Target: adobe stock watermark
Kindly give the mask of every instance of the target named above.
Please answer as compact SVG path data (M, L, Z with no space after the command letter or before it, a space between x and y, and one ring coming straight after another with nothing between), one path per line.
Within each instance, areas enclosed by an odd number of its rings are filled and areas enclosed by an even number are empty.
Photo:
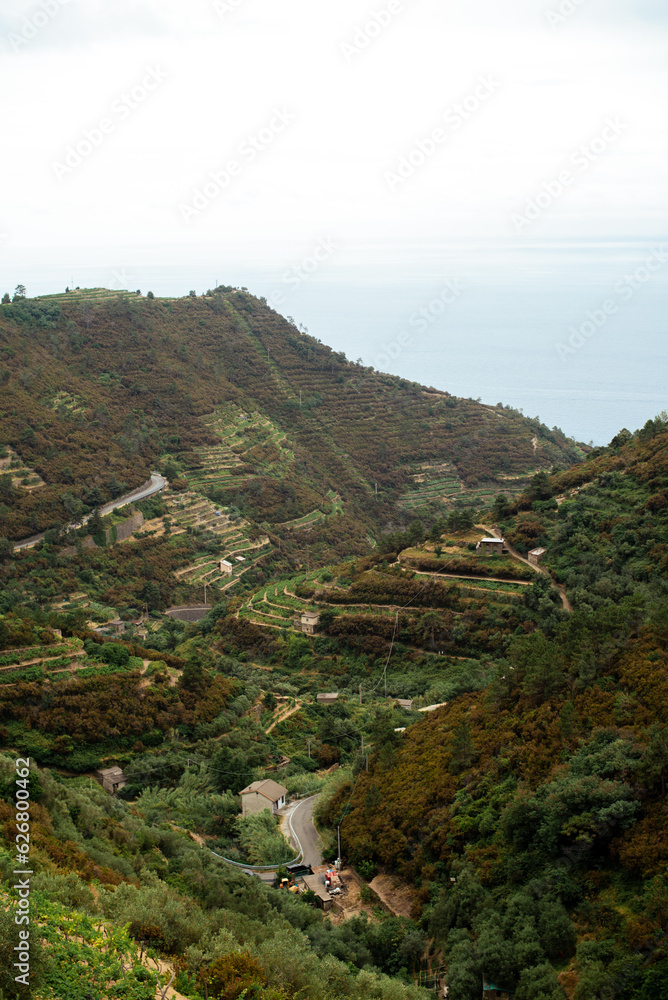
M168 74L159 67L148 67L140 81L113 101L108 114L101 118L93 127L84 129L79 139L67 147L62 160L52 160L52 168L57 179L61 181L70 175L79 167L116 131L118 124L127 120L168 78Z
M224 19L228 14L233 13L241 7L247 0L213 0L213 7L219 18Z
M198 217L205 209L230 187L234 179L242 175L244 169L254 162L260 154L268 149L275 141L298 117L284 107L274 109L270 121L256 133L248 136L240 143L235 156L226 161L220 169L209 172L208 177L193 193L189 203L180 203L179 210L183 221L188 224Z
M29 868L30 836L30 760L20 758L15 761L16 780L14 824L16 829L15 844L16 853L14 874L17 878L12 888L16 894L17 899L14 915L14 923L19 929L17 934L18 942L13 948L14 956L13 969L16 969L15 981L25 986L29 986L30 978L30 876L34 872Z
M548 24L553 30L565 22L585 4L588 0L561 0L557 7L551 9L545 12L546 19Z
M112 271L112 280L109 287L113 290L129 290L134 280L124 267L116 268Z
M480 76L477 85L463 100L447 108L441 115L445 127L438 125L427 136L417 140L410 151L399 159L393 170L385 171L384 178L391 192L406 183L430 158L434 156L453 134L460 130L492 96L498 92L502 85L491 76Z
M71 0L39 0L38 4L29 15L24 16L20 31L11 33L6 37L14 52L19 52L33 40L58 14L62 8L68 4Z
M402 0L390 0L385 6L372 12L367 20L357 25L349 41L343 41L339 43L339 48L346 62L350 64L354 58L364 52L392 23L398 15L404 11Z
M458 278L447 280L438 294L422 307L412 313L408 319L408 326L418 333L423 333L445 313L448 307L452 306L466 290ZM388 344L384 345L383 351L377 356L374 362L374 368L379 369L398 359L404 351L413 345L415 333L406 330Z
M526 228L541 218L545 211L561 198L568 188L574 184L579 176L585 173L622 136L629 126L618 117L607 119L604 127L599 135L581 146L571 155L568 168L563 169L555 178L543 182L541 189L534 197L527 200L522 213L517 212L512 215L511 220L517 233L521 234Z
M281 276L281 281L283 285L292 290L297 290L302 284L310 279L336 252L339 248L330 236L319 239L313 251L296 264L291 265ZM286 300L286 291L278 287L271 292L267 298L268 305L275 309L284 304Z
M653 275L668 263L668 249L655 247L641 265L631 274L617 280L614 286L614 296L609 297L597 308L586 312L584 321L578 326L570 326L568 339L554 344L561 362L572 356L589 340L605 327L611 317L619 313L621 305L627 303L652 279Z

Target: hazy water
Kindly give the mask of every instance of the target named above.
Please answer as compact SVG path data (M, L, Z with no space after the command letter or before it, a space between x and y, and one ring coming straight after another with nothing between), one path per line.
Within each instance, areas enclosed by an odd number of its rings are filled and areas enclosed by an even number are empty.
M218 283L248 287L250 292L270 298L281 292L277 308L324 342L365 364L463 396L513 405L580 440L606 444L623 425L633 430L668 406L665 352L668 297L668 241L584 243L484 244L344 244L334 239L334 249L325 242L315 260L316 239L311 246L184 248L125 248L59 251L60 264L52 253L27 254L2 269L5 290L22 281L31 295L63 290L68 284L151 290L157 295L183 295L193 288L200 294ZM587 311L593 311L599 324L591 323L569 343L572 331L587 323Z

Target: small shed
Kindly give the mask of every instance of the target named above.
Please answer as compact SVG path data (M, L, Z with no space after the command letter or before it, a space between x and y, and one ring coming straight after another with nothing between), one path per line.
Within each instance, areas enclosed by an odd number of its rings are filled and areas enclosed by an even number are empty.
M121 768L117 767L107 768L108 769L96 770L94 773L95 780L101 784L104 790L110 794L114 795L127 784L128 780Z
M541 563L547 551L545 548L540 547L532 550L528 553L528 560L530 564L537 566Z
M113 633L117 635L123 634L126 630L127 624L126 622L120 619L116 619L111 621L106 624L106 629Z
M414 709L413 708L414 703L412 699L397 699L397 705L402 708L410 711Z
M272 813L277 813L285 804L288 789L269 778L252 783L241 791L242 807L242 817L260 812L268 808Z
M326 911L332 907L334 900L323 884L323 879L321 875L306 875L300 880L306 889L311 890L316 896L316 900L318 907Z
M505 541L501 539L489 537L485 537L478 542L476 548L476 552L480 553L481 552L487 555L498 553L499 554L503 552L505 545Z
M245 557L241 556L235 556L235 561L238 563L243 563L246 561Z
M231 576L233 571L233 565L230 561L226 560L220 560L219 568L220 572L226 575Z
M317 703L326 705L335 703L338 699L338 692L331 693L323 693L317 695Z
M294 619L294 625L295 629L304 633L312 635L316 632L319 622L319 613L307 611L296 615Z

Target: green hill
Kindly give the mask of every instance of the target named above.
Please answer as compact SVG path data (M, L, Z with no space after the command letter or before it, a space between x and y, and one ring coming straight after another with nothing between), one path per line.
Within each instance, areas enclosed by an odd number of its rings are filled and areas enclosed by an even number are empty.
M665 789L668 767L666 567L668 548L668 418L664 415L586 455L573 441L506 407L488 407L355 365L287 322L246 291L222 287L200 297L165 299L93 289L0 305L0 663L0 929L0 997L151 998L169 982L187 999L426 1000L419 983L448 983L451 998L477 1000L486 981L514 991L515 1000L653 1000L665 994L668 900ZM267 776L283 782L291 795L321 794L318 809L325 859L336 858L336 828L360 878L398 877L413 893L412 919L387 913L373 887L361 886L358 911L340 910L330 923L307 903L223 866L216 853L245 863L286 849L270 817L254 825L238 819L241 788ZM32 891L36 910L33 988L18 991L6 974L16 931L7 912L15 863L15 760L30 757ZM169 480L169 488L102 518L101 505L143 483L156 468ZM129 784L113 798L92 781L94 768L122 766ZM206 600L208 611L194 623L163 614ZM509 550L488 555L478 543L494 530ZM13 553L11 541L43 531L41 544ZM313 636L299 628L305 610L319 615ZM545 550L539 566L526 559L536 546Z
M369 771L362 770L321 808L323 823L339 823L346 848L357 861L385 865L420 887L415 915L446 957L451 990L465 1000L479 995L481 977L517 988L517 997L654 997L668 967L664 944L668 907L665 788L668 771L668 677L665 554L668 537L668 421L664 414L635 435L625 433L570 473L537 479L513 511L504 508L504 536L524 551L537 544L548 548L544 564L575 604L571 614L558 609L546 575L525 604L530 612L490 668L483 690L448 698L450 703L399 735L384 715L378 716ZM424 558L408 551L409 562Z
M485 406L358 366L288 323L259 299L236 289L221 287L203 296L170 300L91 289L0 305L0 441L46 484L31 490L3 477L0 532L13 540L68 522L98 504L144 482L152 468L171 457L196 490L240 506L254 520L282 524L331 510L330 495L340 496L345 512L352 503L357 519L369 525L400 514L399 508L493 497L501 487L519 489L536 470L570 466L583 453L561 433L508 409Z

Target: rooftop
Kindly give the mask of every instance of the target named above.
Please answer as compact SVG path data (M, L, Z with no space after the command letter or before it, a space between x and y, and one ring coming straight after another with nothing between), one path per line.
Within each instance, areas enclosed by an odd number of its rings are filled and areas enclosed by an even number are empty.
M254 793L261 794L272 802L276 802L281 798L286 796L288 792L287 788L270 779L255 781L241 791L241 795L248 793Z

